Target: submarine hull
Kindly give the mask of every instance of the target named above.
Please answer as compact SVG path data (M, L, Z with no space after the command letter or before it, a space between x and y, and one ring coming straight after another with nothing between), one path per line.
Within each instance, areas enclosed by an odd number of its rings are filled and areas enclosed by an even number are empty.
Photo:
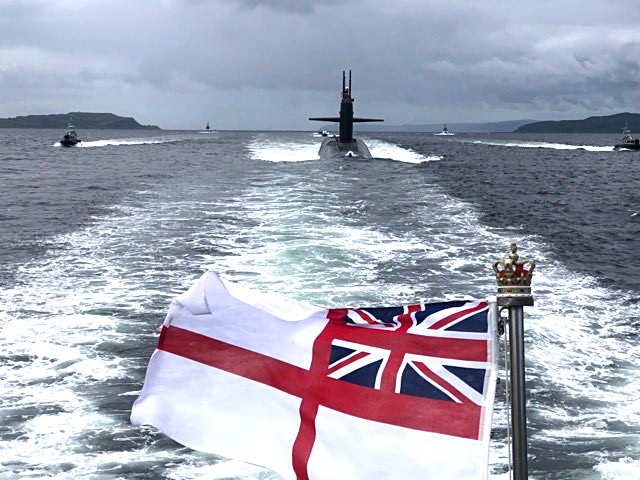
M319 150L319 156L324 158L327 157L352 157L373 158L368 148L364 142L358 138L354 138L347 142L341 141L335 137L324 139Z

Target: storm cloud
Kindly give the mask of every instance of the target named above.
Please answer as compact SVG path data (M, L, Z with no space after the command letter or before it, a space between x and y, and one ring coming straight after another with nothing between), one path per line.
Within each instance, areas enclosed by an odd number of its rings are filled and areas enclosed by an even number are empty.
M342 69L352 69L356 115L384 117L387 124L475 122L521 119L567 119L640 110L640 11L636 0L538 2L389 0L167 0L163 1L75 0L22 1L0 0L0 117L75 111L112 112L166 128L201 128L206 121L221 129L312 129L318 127L306 117L337 114Z

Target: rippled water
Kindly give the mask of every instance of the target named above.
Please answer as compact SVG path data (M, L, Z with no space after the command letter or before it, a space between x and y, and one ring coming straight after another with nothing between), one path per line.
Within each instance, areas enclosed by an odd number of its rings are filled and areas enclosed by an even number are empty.
M636 380L640 350L638 341L640 290L640 197L637 186L640 164L638 152L612 152L615 139L604 136L518 135L458 135L449 138L415 134L379 134L365 138L376 160L321 160L316 156L320 140L305 132L219 132L205 136L192 132L85 131L82 149L55 146L61 132L42 130L0 130L0 478L279 478L258 468L187 450L151 429L129 425L130 406L136 397L168 303L209 267L231 280L324 306L375 305L490 295L495 291L490 263L504 256L514 240L522 255L539 260L534 285L536 305L525 310L531 479L611 479L640 477L640 385ZM499 388L490 458L491 479L505 478L507 455L504 391Z

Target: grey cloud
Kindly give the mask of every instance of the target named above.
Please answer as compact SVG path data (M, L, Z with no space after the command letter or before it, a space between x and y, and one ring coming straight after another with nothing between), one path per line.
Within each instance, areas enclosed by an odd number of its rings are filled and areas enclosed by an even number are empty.
M147 123L175 122L172 126L199 126L206 111L216 111L218 127L253 128L306 128L308 114L335 114L341 69L353 69L356 112L393 118L399 123L435 123L445 116L457 121L502 120L512 118L568 118L638 109L640 58L639 10L634 0L619 1L614 8L604 0L519 3L490 0L485 2L405 0L295 1L283 0L88 2L80 6L63 0L27 4L20 10L16 2L0 1L0 100L9 115L24 114L25 107L37 108L37 101L49 107L69 112L72 103L107 111L116 103L153 117L142 119ZM271 112L262 123L251 111ZM68 14L67 22L59 22L59 16ZM8 94L20 88L21 97ZM70 100L68 84L73 86Z
M345 2L345 0L320 0L316 1L294 0L235 0L242 8L256 8L263 7L292 12L306 14L311 13L318 9L325 7L337 7Z

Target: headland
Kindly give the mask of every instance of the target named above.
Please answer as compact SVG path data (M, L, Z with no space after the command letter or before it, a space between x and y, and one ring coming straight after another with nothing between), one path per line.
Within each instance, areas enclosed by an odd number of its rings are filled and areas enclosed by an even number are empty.
M519 127L514 131L517 133L619 133L626 124L631 131L640 131L640 114L636 113L625 112L607 116L594 116L581 120L542 121L531 123Z
M0 118L0 128L32 128L55 129L65 129L69 124L73 124L77 129L144 129L149 130L161 128L154 125L142 125L136 121L133 117L123 117L110 113L74 112L64 114L30 115L7 118Z

